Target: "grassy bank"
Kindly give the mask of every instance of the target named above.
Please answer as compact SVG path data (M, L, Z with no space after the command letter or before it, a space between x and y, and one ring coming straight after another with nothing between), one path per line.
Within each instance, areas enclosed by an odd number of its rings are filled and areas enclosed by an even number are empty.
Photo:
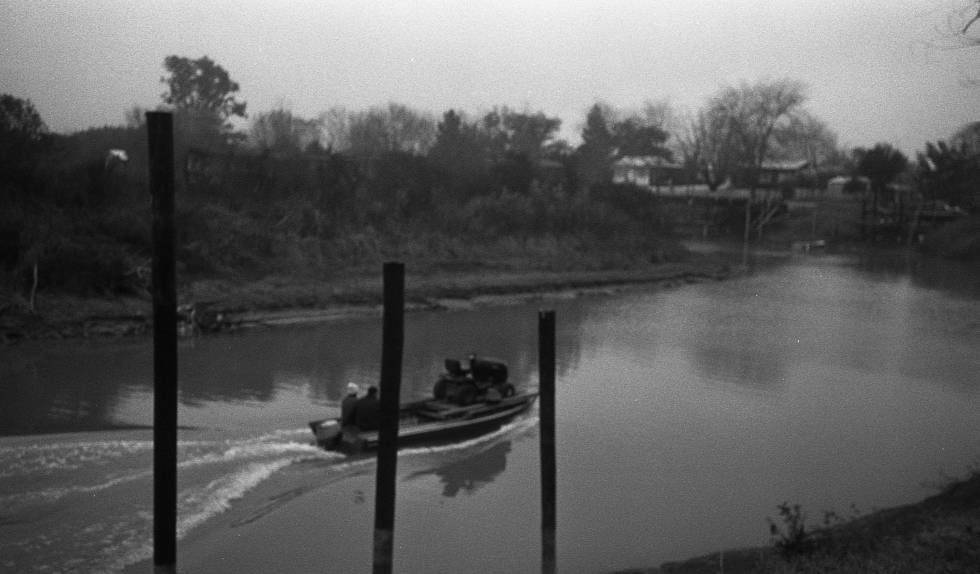
M536 297L549 293L619 289L640 284L672 285L727 277L734 271L727 264L709 257L690 255L686 261L652 264L641 264L619 269L520 269L501 263L489 266L442 267L419 265L407 265L406 302L409 309L437 309L476 304L490 300L499 303ZM198 279L180 287L179 297L185 321L189 309L193 308L200 328L219 331L261 325L271 325L324 320L353 313L374 313L381 303L382 289L380 267L372 270L354 270L327 278L314 278L276 275L254 280ZM7 344L26 339L137 335L149 332L152 321L150 296L82 297L68 294L48 293L37 296L35 313L30 313L24 300L8 299L0 316L0 336Z
M790 522L780 523L774 546L731 550L678 562L666 563L656 568L620 571L615 574L707 574L724 573L795 574L824 573L842 574L929 573L976 573L980 560L980 473L974 472L970 477L949 482L937 494L917 503L882 510L847 521L819 528L802 525L796 529L787 528Z

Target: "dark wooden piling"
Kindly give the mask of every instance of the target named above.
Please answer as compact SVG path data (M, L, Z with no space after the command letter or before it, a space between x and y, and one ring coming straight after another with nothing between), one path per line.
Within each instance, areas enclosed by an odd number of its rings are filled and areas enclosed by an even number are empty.
M556 456L555 421L555 311L540 311L539 316L539 394L541 463L542 513L542 574L554 574L556 570Z
M404 264L395 262L384 263L384 295L382 356L380 390L380 422L376 480L375 507L374 553L373 574L391 574L393 566L396 473L397 468L398 417L399 409L402 361L404 335Z
M153 554L154 570L157 574L176 573L177 454L177 308L175 250L176 246L174 212L174 155L172 114L164 112L147 112L149 179L152 202L152 239L153 251L152 274L154 352L154 548Z

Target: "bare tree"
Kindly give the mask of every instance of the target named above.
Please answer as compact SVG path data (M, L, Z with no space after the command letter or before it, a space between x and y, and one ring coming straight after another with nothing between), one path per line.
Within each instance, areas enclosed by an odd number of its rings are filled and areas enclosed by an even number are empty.
M756 81L753 85L743 81L738 87L726 87L712 97L699 115L695 130L705 177L711 189L715 189L733 169L738 169L748 178L749 194L746 209L744 241L747 245L752 224L752 206L763 163L770 158L775 133L788 125L800 110L806 98L804 85L800 81L789 79ZM769 215L762 214L757 224L759 235Z
M746 165L751 171L749 176L751 185L754 190L759 172L764 162L769 159L769 154L776 130L789 124L806 99L804 86L801 82L789 79L781 79L773 81L761 81L754 84L742 83L739 88L726 88L720 96L720 101L729 111L746 157Z
M840 148L838 144L838 135L822 120L805 111L800 111L792 116L789 122L775 131L773 144L770 155L771 159L786 160L804 159L814 168L840 163L846 154Z
M349 149L358 155L373 157L386 152L403 152L419 155L425 154L436 140L436 123L429 114L416 111L398 103L390 103L385 107L374 107L366 111L348 116L348 129Z
M350 115L344 107L340 106L335 106L320 115L318 119L321 130L322 143L326 148L339 151L348 149L350 146Z
M736 120L727 106L721 101L711 101L707 107L701 110L691 122L690 134L687 146L689 157L694 160L710 190L714 191L728 179L742 162L744 151L740 145Z
M253 143L261 149L290 154L297 154L304 150L312 142L319 141L320 135L319 122L315 120L307 120L293 115L291 111L281 106L273 110L257 114L253 120L250 131L250 137Z
M966 13L971 13L973 14L960 30L960 34L967 35L970 30L980 19L980 1L973 1L968 8L965 9Z

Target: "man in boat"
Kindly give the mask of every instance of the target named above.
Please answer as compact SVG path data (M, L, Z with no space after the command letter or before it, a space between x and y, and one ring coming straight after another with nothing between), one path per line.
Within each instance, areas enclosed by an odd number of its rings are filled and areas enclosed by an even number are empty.
M380 426L380 407L377 387L371 386L367 390L367 395L359 399L355 405L352 417L354 425L358 427L361 431L371 431L378 430Z
M358 401L359 386L356 384L350 381L347 385L347 393L341 403L341 423L343 427L353 425L353 416L355 407Z

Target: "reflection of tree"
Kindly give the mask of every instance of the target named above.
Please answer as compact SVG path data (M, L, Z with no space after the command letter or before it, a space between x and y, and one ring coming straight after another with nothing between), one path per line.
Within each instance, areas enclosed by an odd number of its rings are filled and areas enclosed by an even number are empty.
M338 403L348 379L363 385L376 384L380 368L381 318L366 318L311 325L182 340L179 349L178 383L181 405L194 407L209 402L272 402L281 386L306 387L311 402L322 405ZM121 342L48 343L31 350L21 346L16 353L0 354L0 434L90 430L114 428L113 417L118 407L133 391L153 393L152 344L146 340ZM526 304L447 313L409 313L406 318L406 342L403 365L402 402L428 397L446 357L462 358L472 351L507 361L511 379L519 389L534 385L537 375L537 309ZM559 378L579 359L579 327L587 304L562 304L558 312L559 329L558 368ZM145 424L150 422L152 407L146 406Z
M408 479L412 479L431 474L439 477L443 486L443 496L453 498L461 491L471 495L481 487L490 483L506 469L506 458L511 449L510 440L496 443L472 456L460 461L455 461L435 469L413 473Z
M958 297L975 298L980 292L980 270L976 266L943 259L910 255L905 252L875 252L869 253L860 253L857 257L857 266L863 272L874 277L890 281L901 281L910 277L914 284L923 288L937 290Z

